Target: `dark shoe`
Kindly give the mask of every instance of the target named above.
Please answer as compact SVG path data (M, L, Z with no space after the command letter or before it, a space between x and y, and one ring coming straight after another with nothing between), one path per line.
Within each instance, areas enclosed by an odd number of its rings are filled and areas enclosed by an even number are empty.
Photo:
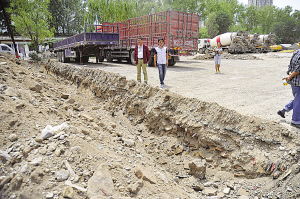
M291 123L291 126L295 127L300 129L300 124L297 124Z
M280 110L276 113L279 115L283 118L285 118L285 112L284 112L281 110Z

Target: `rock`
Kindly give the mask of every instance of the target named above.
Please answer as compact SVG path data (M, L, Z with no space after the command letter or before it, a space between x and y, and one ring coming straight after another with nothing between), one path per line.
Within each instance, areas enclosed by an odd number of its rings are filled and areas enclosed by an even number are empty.
M72 104L76 103L75 102L75 100L73 99L69 99L67 102L67 103Z
M16 134L10 134L8 138L11 142L13 142L17 140L18 138Z
M178 145L175 149L174 154L177 155L183 152L184 148L182 145Z
M69 95L67 94L63 94L62 93L61 98L66 99L70 98L69 97Z
M22 109L27 106L23 103L16 105L16 109Z
M249 196L249 194L245 189L241 188L237 191L237 195L240 196Z
M69 171L62 169L60 170L55 172L55 179L59 182L61 182L67 180L69 177Z
M209 187L205 188L204 189L202 192L204 195L211 196L216 196L217 194L217 190L213 188Z
M201 185L193 185L192 188L196 191L202 191L204 188L204 186L200 184Z
M9 176L1 176L0 179L0 189L5 185L11 181L13 176L11 175Z
M223 193L228 194L230 193L231 189L228 187L224 189L223 192Z
M35 166L36 166L40 165L43 160L43 157L41 156L36 158L35 158L29 163L31 164Z
M131 147L135 146L135 141L130 139L126 139L122 138L123 142L124 142L125 146Z
M241 197L240 195L238 199L250 199L250 197L248 196L242 195Z
M40 168L37 168L36 170L31 173L30 177L31 181L37 184L41 184L39 183L41 182L44 175L44 171Z
M109 171L107 168L102 165L100 165L96 170L93 175L88 181L87 194L89 198L97 197L101 198L103 196L111 196L115 193L114 188L113 182Z
M65 187L62 193L63 198L73 199L74 195L74 189L72 187L68 186L66 187Z
M69 127L67 123L65 122L61 124L56 126L47 125L42 131L41 134L41 139L45 140L46 139L53 136L55 132L65 129Z
M88 121L93 122L94 120L95 119L90 116L86 114L81 114L80 116Z
M201 179L205 179L206 171L206 160L204 159L196 159L194 160L190 163L189 164L190 171L189 174L192 175L197 178Z
M143 186L144 185L142 180L137 181L136 183L132 184L129 185L127 189L128 189L129 192L133 194L137 194L139 191Z
M31 87L30 86L30 90L40 93L43 87L41 85L37 84L35 86Z
M9 122L9 126L12 127L18 122L17 120L13 120Z
M47 193L45 197L47 199L51 199L55 196L54 195L51 191L50 193Z
M154 173L151 168L146 167L142 166L139 166L135 171L135 175L139 178L149 182L152 184L156 184L157 183L156 176L155 178Z
M5 162L11 160L12 157L5 151L0 150L0 159Z
M7 89L7 85L0 84L0 92L2 92L6 90Z
M23 181L23 177L22 176L18 174L19 175L17 175L11 180L10 185L12 191L14 191L19 190L21 186Z

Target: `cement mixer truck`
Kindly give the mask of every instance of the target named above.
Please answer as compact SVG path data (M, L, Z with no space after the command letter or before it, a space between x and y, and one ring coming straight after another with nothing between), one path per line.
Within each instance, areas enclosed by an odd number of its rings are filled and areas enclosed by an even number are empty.
M270 51L269 45L270 46L275 44L275 36L274 34L262 35L255 34L251 35L246 32L242 31L238 31L240 32L229 32L221 34L210 40L210 44L206 46L203 47L206 49L200 48L199 47L199 52L207 52L212 50L216 47L218 42L220 42L222 46L223 50L233 54L250 53L262 52L266 52ZM206 47L209 46L208 48Z

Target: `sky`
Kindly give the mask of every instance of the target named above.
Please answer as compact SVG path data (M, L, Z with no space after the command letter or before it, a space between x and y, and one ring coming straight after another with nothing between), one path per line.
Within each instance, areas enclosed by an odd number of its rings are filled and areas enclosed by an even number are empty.
M283 8L288 5L292 7L295 10L300 10L300 0L273 0L273 5L278 7ZM248 4L248 0L237 0L240 2L244 4Z

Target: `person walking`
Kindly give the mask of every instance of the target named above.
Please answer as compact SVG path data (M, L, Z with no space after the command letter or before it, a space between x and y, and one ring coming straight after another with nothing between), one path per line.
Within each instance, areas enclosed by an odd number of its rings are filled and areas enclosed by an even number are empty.
M214 59L215 63L215 67L216 73L220 73L221 56L223 50L222 49L221 44L219 41L217 44L217 48L214 49L215 54Z
M137 69L137 81L141 82L141 70L143 70L144 79L144 83L147 84L148 82L147 68L146 68L150 57L150 53L148 48L147 46L143 44L143 40L140 37L137 41L137 45L138 44L135 48L134 53L134 59L136 63Z
M160 88L164 88L165 86L164 81L166 74L166 69L168 65L168 56L167 47L163 46L165 45L164 39L160 38L162 39L158 39L158 47L155 48L154 60L154 64L155 68L156 66L158 67L160 83Z
M287 104L283 109L278 111L277 114L281 116L283 118L285 118L285 113L290 111L293 110L291 125L300 128L300 49L296 50L291 58L287 73L288 75L287 77L283 78L284 81L285 79L287 83L291 85L292 91L292 93L294 97L294 99Z

